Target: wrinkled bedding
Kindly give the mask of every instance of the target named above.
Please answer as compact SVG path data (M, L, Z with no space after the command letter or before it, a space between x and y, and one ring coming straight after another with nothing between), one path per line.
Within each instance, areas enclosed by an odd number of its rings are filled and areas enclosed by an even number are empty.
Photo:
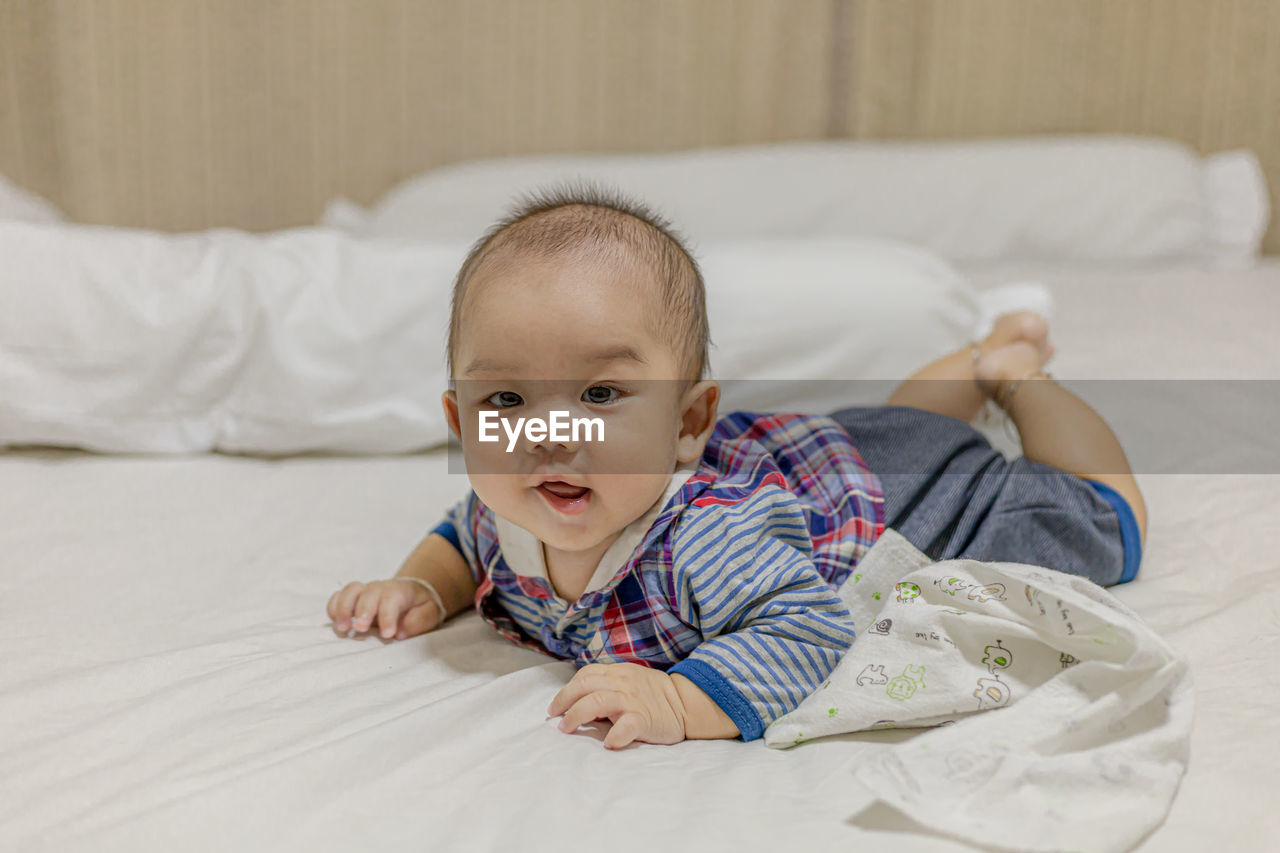
M496 849L575 849L598 843L616 849L795 846L942 851L973 849L903 824L888 811L853 814L852 770L913 733L886 731L832 736L783 751L729 740L604 751L599 728L563 735L543 712L573 666L509 644L468 613L435 633L400 643L337 638L326 624L325 599L347 580L388 576L466 485L465 476L448 474L445 452L376 457L104 456L32 447L0 454L0 843L4 849L163 850ZM1137 850L1202 851L1230 836L1235 850L1268 850L1280 823L1271 800L1280 786L1280 731L1273 714L1280 697L1280 473L1172 473L1139 473L1151 520L1141 575L1113 592L1190 661L1196 691L1190 765L1167 819ZM1279 379L1280 262L1233 273L989 270L974 274L980 287L1033 278L1048 283L1054 297L1055 376L1083 378ZM1230 435L1237 454L1276 433L1264 430Z

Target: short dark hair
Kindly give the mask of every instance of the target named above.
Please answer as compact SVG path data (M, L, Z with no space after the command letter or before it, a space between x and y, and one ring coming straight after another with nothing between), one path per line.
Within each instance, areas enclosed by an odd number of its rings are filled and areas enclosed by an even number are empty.
M470 280L483 263L501 253L554 257L597 248L642 260L652 271L659 289L653 320L659 337L675 351L683 379L701 380L709 367L708 349L710 344L704 282L696 261L670 223L651 208L616 191L588 182L576 182L537 190L518 199L514 209L487 230L473 246L454 281L446 355L449 377L453 379L455 347L459 336L461 310Z

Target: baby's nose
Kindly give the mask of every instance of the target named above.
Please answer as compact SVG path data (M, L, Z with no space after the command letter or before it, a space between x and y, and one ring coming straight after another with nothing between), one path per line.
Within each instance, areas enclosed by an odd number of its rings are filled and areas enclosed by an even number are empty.
M552 453L569 454L577 452L582 444L583 434L582 425L570 410L552 409L533 418L526 424L525 433L529 450L533 453Z

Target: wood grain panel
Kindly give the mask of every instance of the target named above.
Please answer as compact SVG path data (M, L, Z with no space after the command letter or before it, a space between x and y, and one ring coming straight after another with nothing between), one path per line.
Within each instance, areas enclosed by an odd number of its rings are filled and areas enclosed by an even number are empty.
M96 0L0 0L0 126L0 170L55 200L77 220L181 230L220 225L267 229L314 221L328 198L341 194L367 204L402 179L432 167L470 158L539 152L655 150L821 137L827 129L831 1L827 0L658 0L547 0Z
M1204 154L1243 146L1256 151L1270 179L1273 209L1280 211L1280 0L911 0L846 0L854 5L852 45L844 59L851 82L842 111L850 117L837 132L854 138L965 138L1072 132L1153 134L1181 140ZM1264 245L1269 254L1280 252L1280 215L1275 215Z
M53 10L38 0L0 0L0 172L45 197L55 199L66 197L62 175L62 160L58 145L57 123L52 95L54 88L50 17Z
M1206 152L1249 146L1259 154L1280 200L1280 0L549 0L0 0L0 171L61 205L77 220L181 230L227 225L260 230L314 222L328 199L341 194L368 204L398 181L436 166L481 157L565 151L650 151L816 138L933 139L1081 132L1149 133L1174 137ZM1280 224L1275 224L1265 245L1280 253Z

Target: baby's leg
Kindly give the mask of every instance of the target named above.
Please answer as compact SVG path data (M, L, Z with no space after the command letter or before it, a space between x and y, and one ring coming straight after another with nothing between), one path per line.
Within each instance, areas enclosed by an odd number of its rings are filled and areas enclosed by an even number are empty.
M885 404L923 409L969 422L975 418L983 406L985 396L975 381L974 360L970 346L934 361L915 373L894 391ZM1053 347L1047 340L1047 325L1041 315L1028 311L1001 315L995 322L992 332L977 346L982 356L1018 341L1029 343L1040 356L1039 367L1052 355Z
M985 353L975 365L975 376L981 391L999 401L1018 429L1025 457L1081 477L1106 484L1127 500L1138 523L1141 541L1145 544L1146 508L1120 443L1106 422L1080 398L1042 374L1035 376L1043 362L1038 348L1026 342L1016 342ZM1020 379L1015 388L1010 384Z

